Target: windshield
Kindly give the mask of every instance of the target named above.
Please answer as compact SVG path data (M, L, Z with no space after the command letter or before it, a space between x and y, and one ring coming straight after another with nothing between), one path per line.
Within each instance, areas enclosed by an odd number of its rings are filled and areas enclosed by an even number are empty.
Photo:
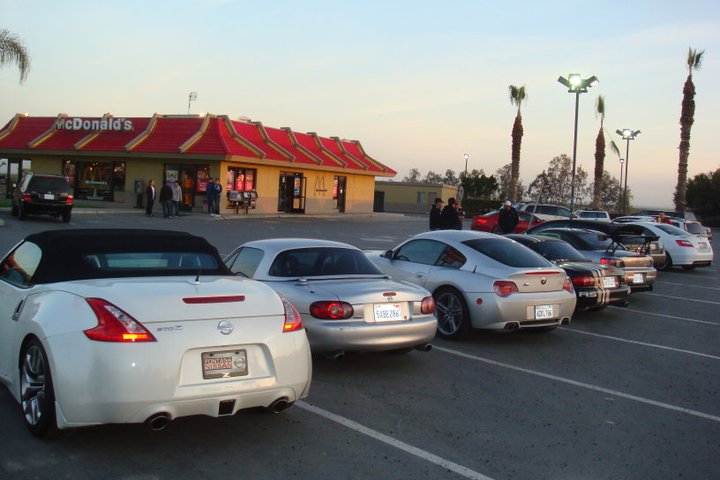
M381 271L370 261L362 251L346 248L312 247L282 251L277 255L268 272L270 276L285 277L304 277L338 275L382 275Z
M522 245L503 238L484 238L465 241L461 242L476 251L496 261L508 266L524 268L547 267L551 265L550 263L538 254Z

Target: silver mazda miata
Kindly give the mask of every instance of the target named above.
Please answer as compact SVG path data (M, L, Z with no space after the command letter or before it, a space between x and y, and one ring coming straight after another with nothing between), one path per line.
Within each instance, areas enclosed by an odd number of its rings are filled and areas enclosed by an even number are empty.
M347 351L408 351L414 348L428 351L430 341L434 338L437 326L433 296L424 288L408 283L391 280L373 264L361 250L348 244L317 239L281 238L252 241L241 245L224 260L233 272L265 283L289 300L300 311L313 353L325 353L341 356Z

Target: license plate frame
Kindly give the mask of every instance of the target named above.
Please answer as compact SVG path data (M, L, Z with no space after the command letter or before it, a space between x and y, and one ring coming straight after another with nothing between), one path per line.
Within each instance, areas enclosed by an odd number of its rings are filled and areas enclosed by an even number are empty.
M534 305L534 319L539 320L550 319L554 317L554 310L553 305Z
M641 273L634 273L632 277L632 280L633 284L639 284L644 283L645 279L644 280L644 275Z
M617 282L615 277L613 276L604 276L606 277L602 277L602 286L605 288L616 288L617 286Z
M229 350L201 352L201 367L204 379L230 378L249 375L246 349L233 349Z
M373 318L376 323L393 322L403 321L402 310L401 304L397 303L382 303L373 305Z
M53 194L42 194L42 198L45 200L55 200L55 195Z

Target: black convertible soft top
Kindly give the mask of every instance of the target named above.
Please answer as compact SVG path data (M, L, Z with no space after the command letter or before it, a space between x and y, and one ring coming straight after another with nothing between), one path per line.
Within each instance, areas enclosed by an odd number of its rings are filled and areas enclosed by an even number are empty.
M187 275L191 274L214 275L233 275L223 262L216 248L204 239L185 232L158 230L132 229L71 229L69 230L46 231L30 235L24 241L36 244L42 250L42 257L32 277L32 283L38 284L72 280L100 278L159 275ZM111 272L87 261L88 256L99 256L125 253L131 254L154 253L165 253L178 259L184 253L214 261L201 263L190 272L188 268L173 267L161 270L150 268L146 271L140 268L124 269L113 268Z

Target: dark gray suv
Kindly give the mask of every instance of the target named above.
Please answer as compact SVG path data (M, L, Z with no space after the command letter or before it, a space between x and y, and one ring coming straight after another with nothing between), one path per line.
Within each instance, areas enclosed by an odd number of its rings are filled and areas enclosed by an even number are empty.
M61 217L64 222L70 222L73 204L73 193L64 176L58 175L27 172L22 178L13 195L11 211L12 215L24 220L28 214L47 214L57 217Z

